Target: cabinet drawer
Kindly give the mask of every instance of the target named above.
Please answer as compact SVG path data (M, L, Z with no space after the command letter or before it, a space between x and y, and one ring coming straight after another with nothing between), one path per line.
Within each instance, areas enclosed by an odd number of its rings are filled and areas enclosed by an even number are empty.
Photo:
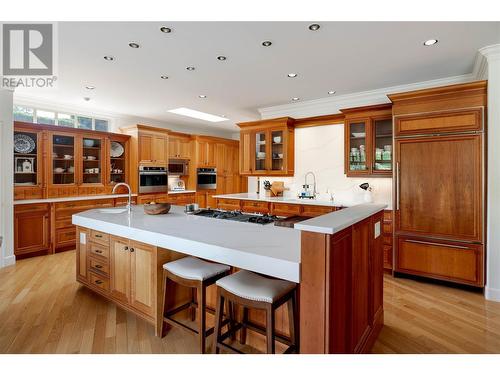
M142 195L137 197L137 203L140 204L144 204L149 203L153 201L155 201L155 195Z
M92 286L105 291L109 292L110 288L109 287L109 278L92 272L89 273L90 279L90 283Z
M240 207L241 201L236 199L217 199L217 206L219 209L228 210L240 210Z
M335 207L322 206L306 205L302 205L302 209L301 216L305 216L314 217L318 216L335 211Z
M70 217L67 217L65 218L56 219L55 222L55 228L58 229L67 228L72 226L72 218Z
M49 205L47 204L18 204L14 206L14 212L16 213L29 212L31 213L37 211L48 211L49 209Z
M109 263L106 261L98 259L93 257L89 257L89 270L107 275L109 275Z
M384 222L392 222L392 210L384 210L383 214L383 218Z
M276 203L272 203L272 208L271 212L273 215L280 216L288 217L291 216L300 215L301 213L301 205L295 204Z
M393 239L392 235L390 235L384 234L383 237L383 244L386 245L392 245L393 243Z
M483 249L483 245L467 244L455 242L450 242L427 240L422 240L414 238L404 238L400 237L397 241L396 266L396 270L399 271L441 279L479 286L484 286L483 277L484 270Z
M70 227L72 228L57 229L55 232L55 242L56 246L65 246L76 245L76 227Z
M91 254L108 259L109 259L109 247L94 243L90 243L89 246L89 250Z
M251 212L268 213L269 211L269 203L267 202L255 201L243 201L241 207L242 211L253 213Z
M392 236L393 230L392 223L383 222L383 231L384 235L387 235Z
M383 260L384 268L387 269L392 269L393 247L392 249L392 246L384 245L383 248Z
M97 244L101 244L105 246L109 246L109 234L93 230L92 230L90 235L91 239L91 241L97 243Z

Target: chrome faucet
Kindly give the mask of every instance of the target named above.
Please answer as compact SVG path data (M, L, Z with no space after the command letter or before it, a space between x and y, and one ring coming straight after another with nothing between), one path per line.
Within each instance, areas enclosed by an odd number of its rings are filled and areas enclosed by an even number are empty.
M316 185L316 181L315 174L311 171L310 171L305 174L305 179L304 184L307 188L309 186L307 182L308 180L308 176L311 175L313 176L313 195L312 193L313 198L315 198L317 194Z
M127 207L128 213L130 216L131 212L131 200L132 202L131 187L127 183L121 182L119 183L118 183L113 187L112 194L114 194L116 190L119 186L126 186L128 190L128 203L126 207Z

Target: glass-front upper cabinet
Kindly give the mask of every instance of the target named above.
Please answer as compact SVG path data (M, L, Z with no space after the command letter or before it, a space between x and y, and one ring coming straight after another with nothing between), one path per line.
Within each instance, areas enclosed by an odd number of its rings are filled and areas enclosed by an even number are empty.
M284 134L283 130L271 130L271 139L270 137L271 145L271 171L282 171L284 166L283 162L285 153L284 152Z
M84 136L82 140L82 162L83 166L82 171L82 184L103 184L103 171L102 167L103 153L103 140L99 138L93 138Z
M74 184L76 183L75 176L75 137L70 135L52 134L52 184L57 185L63 185Z
M38 135L37 133L24 132L14 131L14 185L17 186L33 187L39 184L38 173L38 151L39 146Z
M255 171L263 171L267 170L266 160L267 158L267 132L263 131L259 132L255 132Z
M374 138L373 171L376 172L392 172L392 118L387 118L385 119L373 119Z
M123 141L115 140L111 140L110 145L110 184L116 184L122 182L126 182L126 143Z
M347 144L349 152L348 166L349 172L355 172L352 174L364 174L368 171L367 148L367 128L368 120L358 120L346 123L347 129L347 134L348 140Z

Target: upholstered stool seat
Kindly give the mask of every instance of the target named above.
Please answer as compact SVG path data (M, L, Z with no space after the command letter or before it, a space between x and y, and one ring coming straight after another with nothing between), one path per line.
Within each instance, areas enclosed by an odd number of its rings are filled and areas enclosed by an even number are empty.
M239 353L243 352L225 342L230 337L234 338L236 332L240 331L240 343L246 344L246 337L247 329L251 329L266 336L267 354L275 353L275 340L282 342L288 346L284 353L299 352L297 300L297 288L295 283L264 276L243 270L216 280L217 292L216 315L214 342L214 352L218 354L221 348L227 349ZM243 307L241 322L232 322L226 332L222 334L224 304L231 306L235 304ZM285 336L275 332L275 311L286 302L288 306L289 334ZM249 309L259 309L265 311L266 321L265 327L256 324L248 319ZM230 318L232 321L232 311L230 311Z
M199 349L200 353L205 353L206 345L206 337L213 333L214 328L206 329L206 311L211 312L206 305L206 291L208 286L212 285L219 279L229 274L230 270L230 266L205 261L194 257L186 257L163 264L163 320L160 326L157 333L160 337L164 337L164 328L165 324L173 325L197 335L199 340ZM191 297L189 301L179 306L170 306L174 302L170 302L166 299L175 297L176 288L171 286L172 283L191 288ZM190 309L192 321L197 320L197 329L193 329L188 325L174 317L175 316L186 309ZM232 308L228 302L227 313L231 319L227 319L221 324L232 323ZM194 314L197 310L197 316Z
M216 285L237 296L248 300L264 302L271 304L295 288L296 284L288 281L264 277L252 272L242 270L238 272L220 279L216 281Z
M186 257L178 260L167 263L163 265L164 269L179 277L186 279L193 280L203 281L215 276L222 274L230 270L230 266L215 263L211 263L194 257Z

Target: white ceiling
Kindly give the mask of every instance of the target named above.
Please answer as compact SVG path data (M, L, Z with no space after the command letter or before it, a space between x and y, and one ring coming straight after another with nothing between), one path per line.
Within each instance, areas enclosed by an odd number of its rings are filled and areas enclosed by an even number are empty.
M481 47L500 42L500 22L320 22L321 28L315 32L309 31L305 22L88 22L61 22L58 28L59 51L58 88L51 90L18 89L19 94L68 105L83 106L97 110L144 117L182 125L209 126L232 131L236 122L259 119L257 108L289 103L292 97L300 97L302 101L326 97L329 90L336 90L338 95L471 73L476 52ZM229 121L213 123L187 118L166 112L176 107L185 107L227 117ZM422 42L432 38L438 39L439 43L431 47L423 47ZM159 31L160 26L170 26L174 32L167 34ZM127 45L134 40L142 47L134 50ZM261 46L262 40L270 40L274 45L266 48ZM115 62L107 62L103 58L106 54L116 57ZM215 58L220 54L228 57L223 63ZM84 85L92 85L97 88L92 91L85 90ZM289 72L298 73L298 78L287 78ZM191 72L184 69L191 64L196 70ZM83 101L84 96L92 97L89 103ZM161 75L169 75L168 81L160 79ZM199 94L207 95L207 99L198 99Z

